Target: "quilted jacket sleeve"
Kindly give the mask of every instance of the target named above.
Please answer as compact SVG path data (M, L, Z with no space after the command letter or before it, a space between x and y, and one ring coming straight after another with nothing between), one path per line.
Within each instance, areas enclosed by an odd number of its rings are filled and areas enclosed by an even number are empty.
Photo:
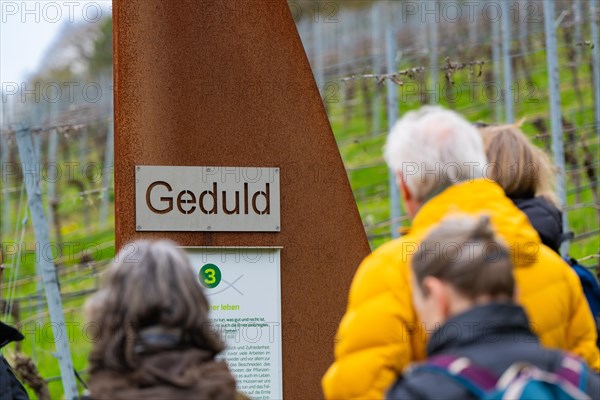
M383 247L365 259L359 268L351 286L348 309L341 322L336 339L334 364L330 367L323 379L324 394L327 399L382 399L398 375L412 360L424 358L424 340L412 305L408 265L402 258L402 252L397 243Z

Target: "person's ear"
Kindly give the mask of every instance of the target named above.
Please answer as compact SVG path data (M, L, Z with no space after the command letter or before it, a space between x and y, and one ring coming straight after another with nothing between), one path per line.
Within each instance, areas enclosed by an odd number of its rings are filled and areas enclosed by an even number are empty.
M411 200L412 196L409 189L400 172L397 172L396 175L397 184L400 190L401 195L404 202L407 203Z
M423 290L424 296L433 302L438 312L446 319L450 314L450 294L448 288L445 283L437 278L428 275L423 281Z
M420 202L416 201L416 200L402 176L399 171L396 175L397 183L402 197L402 201L405 206L406 212L412 217L414 217L418 211L420 207Z

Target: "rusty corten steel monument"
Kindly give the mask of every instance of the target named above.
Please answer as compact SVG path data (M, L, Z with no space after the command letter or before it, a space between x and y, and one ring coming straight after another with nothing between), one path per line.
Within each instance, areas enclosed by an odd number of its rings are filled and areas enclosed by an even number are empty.
M131 240L145 238L170 238L183 246L280 247L281 305L283 397L287 399L309 399L322 397L320 379L333 359L334 334L345 309L351 279L360 262L369 252L368 242L330 125L291 13L285 0L249 1L213 1L115 0L113 10L114 28L115 128L115 188L116 242L118 249ZM163 166L205 166L278 168L280 172L280 228L274 232L190 231L141 231L136 224L136 168L140 165Z

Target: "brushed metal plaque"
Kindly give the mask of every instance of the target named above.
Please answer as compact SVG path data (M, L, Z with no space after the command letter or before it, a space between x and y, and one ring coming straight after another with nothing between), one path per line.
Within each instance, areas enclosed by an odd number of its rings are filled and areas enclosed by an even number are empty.
M229 231L276 232L280 231L280 168L181 166L141 166L136 166L136 231Z

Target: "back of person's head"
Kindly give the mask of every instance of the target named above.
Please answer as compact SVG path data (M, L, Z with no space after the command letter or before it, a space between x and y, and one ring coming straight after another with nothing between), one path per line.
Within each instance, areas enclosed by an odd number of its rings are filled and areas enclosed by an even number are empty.
M490 164L486 171L486 176L495 181L503 188L507 196L513 199L523 199L542 196L558 207L558 201L554 192L555 172L549 157L540 149L532 143L517 125L486 126L480 129L482 135L487 157Z
M209 309L207 300L189 261L184 252L169 241L152 241L141 240L126 245L117 256L112 266L107 270L100 290L87 301L85 309L89 320L97 334L90 357L90 368L104 368L118 370L134 370L139 364L140 358L137 346L141 331L148 328L160 327L178 333L181 345L203 349L213 356L223 350L224 346L217 334L211 329L208 315Z
M409 112L395 124L390 133L385 148L385 158L390 168L400 177L416 200L422 202L434 193L454 183L483 177L483 172L487 162L481 138L476 128L457 113L437 106L425 106L418 110Z
M497 301L512 301L515 293L515 283L513 275L513 266L508 249L496 235L487 216L474 217L468 216L449 216L428 234L413 257L411 263L415 305L421 319L430 323L440 323L450 315L444 312L443 305L459 301L463 304L476 304Z

